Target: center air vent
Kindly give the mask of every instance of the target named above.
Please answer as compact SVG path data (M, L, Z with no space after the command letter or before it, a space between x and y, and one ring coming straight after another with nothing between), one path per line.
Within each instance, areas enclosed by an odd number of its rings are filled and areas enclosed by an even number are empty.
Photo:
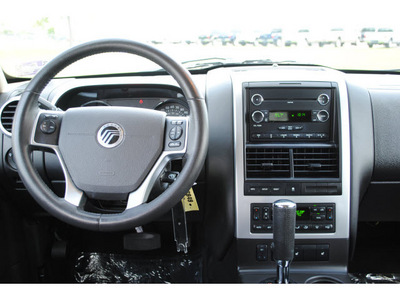
M294 148L293 151L294 173L294 177L299 178L339 178L339 171L338 148Z
M246 149L246 179L253 179L289 178L314 178L318 179L329 178L339 178L339 161L338 148L334 147L318 147L296 148L280 148L250 147Z
M286 178L290 177L290 160L289 149L275 148L246 148L246 162L247 178Z
M1 129L5 134L10 135L11 135L14 116L19 100L19 98L14 98L7 102L1 109L1 117L0 115L1 121Z

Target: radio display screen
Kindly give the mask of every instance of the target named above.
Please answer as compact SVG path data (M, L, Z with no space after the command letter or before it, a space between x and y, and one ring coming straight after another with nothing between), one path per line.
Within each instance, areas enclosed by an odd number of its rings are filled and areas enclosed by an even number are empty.
M272 122L311 122L311 111L270 111L268 115L269 121Z

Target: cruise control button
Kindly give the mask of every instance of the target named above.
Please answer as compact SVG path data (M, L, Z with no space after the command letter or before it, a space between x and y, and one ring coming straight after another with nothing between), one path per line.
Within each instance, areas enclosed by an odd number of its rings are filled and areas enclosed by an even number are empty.
M171 140L177 140L181 137L183 132L183 128L180 126L176 126L172 128L169 133L169 136Z
M56 123L52 120L45 119L40 125L40 129L42 133L49 134L51 134L55 132L56 130Z
M177 141L179 142L171 142L167 145L171 148L176 148L181 146L181 142Z

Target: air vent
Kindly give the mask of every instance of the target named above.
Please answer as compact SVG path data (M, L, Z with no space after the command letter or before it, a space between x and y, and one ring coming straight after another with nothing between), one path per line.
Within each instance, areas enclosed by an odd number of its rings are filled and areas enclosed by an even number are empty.
M293 151L294 173L294 178L339 178L339 169L338 148L294 148Z
M246 148L246 166L247 178L290 178L290 160L289 149L279 148Z
M1 129L5 134L10 136L11 135L14 116L19 100L19 98L15 99L15 98L7 102L1 109Z

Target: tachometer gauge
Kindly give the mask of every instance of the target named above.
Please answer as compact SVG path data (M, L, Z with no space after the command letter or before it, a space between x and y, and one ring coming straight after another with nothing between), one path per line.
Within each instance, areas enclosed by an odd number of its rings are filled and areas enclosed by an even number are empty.
M155 109L158 110L163 111L167 113L167 116L188 116L189 114L189 108L186 102L181 100L173 99L175 100L167 100L157 105Z

